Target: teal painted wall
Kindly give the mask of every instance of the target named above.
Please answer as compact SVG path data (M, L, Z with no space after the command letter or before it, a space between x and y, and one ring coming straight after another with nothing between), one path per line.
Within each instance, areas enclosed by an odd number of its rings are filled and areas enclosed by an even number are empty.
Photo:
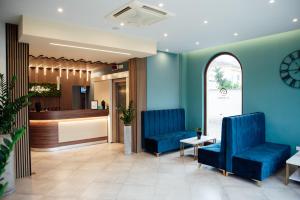
M178 108L180 105L180 89L179 60L179 56L176 54L167 53L163 52L158 52L157 55L153 56L147 58L147 110L160 109Z
M288 32L236 43L212 48L185 53L181 56L180 63L180 68L181 76L180 80L181 96L181 105L186 109L187 115L187 128L193 128L202 126L204 117L203 108L203 100L204 72L206 65L212 56L221 52L228 52L232 53L240 60L243 70L243 109L244 113L260 111L264 112L266 116L266 135L267 141L289 144L294 151L296 145L300 145L300 90L291 88L284 84L280 78L279 73L279 65L285 56L294 51L300 49L300 30Z

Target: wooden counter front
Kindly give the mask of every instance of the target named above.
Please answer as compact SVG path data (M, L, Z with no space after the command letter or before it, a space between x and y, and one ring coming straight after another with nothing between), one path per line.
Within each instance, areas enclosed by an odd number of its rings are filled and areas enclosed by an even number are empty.
M30 118L29 135L30 133L30 144L31 148L42 150L43 149L47 150L60 147L71 145L86 143L94 142L103 141L107 140L107 133L105 136L101 135L101 137L95 137L72 141L63 142L59 142L59 123L72 123L76 124L76 122L90 121L97 120L102 119L100 120L105 120L109 113L109 110L69 110L65 111L60 111L38 112L30 112L29 116ZM88 133L88 126L86 129ZM83 135L86 133L82 133Z

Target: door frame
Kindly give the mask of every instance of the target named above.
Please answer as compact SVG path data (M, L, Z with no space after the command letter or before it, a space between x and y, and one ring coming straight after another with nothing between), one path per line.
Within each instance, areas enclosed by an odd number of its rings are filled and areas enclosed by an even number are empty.
M118 118L117 120L118 115L115 114L117 109L115 104L117 99L116 92L116 84L119 83L125 83L127 89L127 83L126 78L120 78L118 79L113 79L112 82L112 114L112 140L110 140L114 143L116 143L118 142L117 137L117 126Z
M242 114L244 113L244 80L243 67L238 57L233 54L229 52L219 52L210 58L206 65L204 73L204 110L204 128L203 130L205 135L207 135L207 72L209 67L212 62L213 61L218 57L222 55L228 55L234 57L238 62L241 68L242 82L241 80L242 84L241 90L242 95L241 96Z

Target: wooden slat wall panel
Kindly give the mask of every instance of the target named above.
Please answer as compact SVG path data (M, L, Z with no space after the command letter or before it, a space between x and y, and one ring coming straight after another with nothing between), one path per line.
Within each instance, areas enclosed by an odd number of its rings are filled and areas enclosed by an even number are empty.
M7 65L6 74L9 81L13 76L17 76L17 81L15 89L13 92L13 97L15 98L19 97L28 93L29 62L29 45L24 43L18 43L18 26L13 24L6 24L6 61ZM19 178L29 176L31 175L31 163L28 125L29 127L28 118L28 108L23 108L17 115L16 125L19 129L19 127L26 126L26 132L25 134L18 143L15 148L16 172L16 177Z
M142 150L141 147L141 111L146 110L147 88L146 89L147 83L146 62L146 58L135 58L129 60L129 100L134 102L134 106L136 110L136 116L133 121L132 124L132 151L135 152L139 152Z

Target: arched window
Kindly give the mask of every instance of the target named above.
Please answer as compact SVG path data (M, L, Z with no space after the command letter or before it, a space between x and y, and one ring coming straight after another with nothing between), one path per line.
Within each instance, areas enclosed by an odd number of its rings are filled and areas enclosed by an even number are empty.
M222 121L223 117L242 114L242 74L242 67L238 59L233 55L229 53L221 53L214 56L208 63L206 67L205 74L205 99L204 103L205 115L205 132L209 135L215 136L217 139L221 139L221 135Z

